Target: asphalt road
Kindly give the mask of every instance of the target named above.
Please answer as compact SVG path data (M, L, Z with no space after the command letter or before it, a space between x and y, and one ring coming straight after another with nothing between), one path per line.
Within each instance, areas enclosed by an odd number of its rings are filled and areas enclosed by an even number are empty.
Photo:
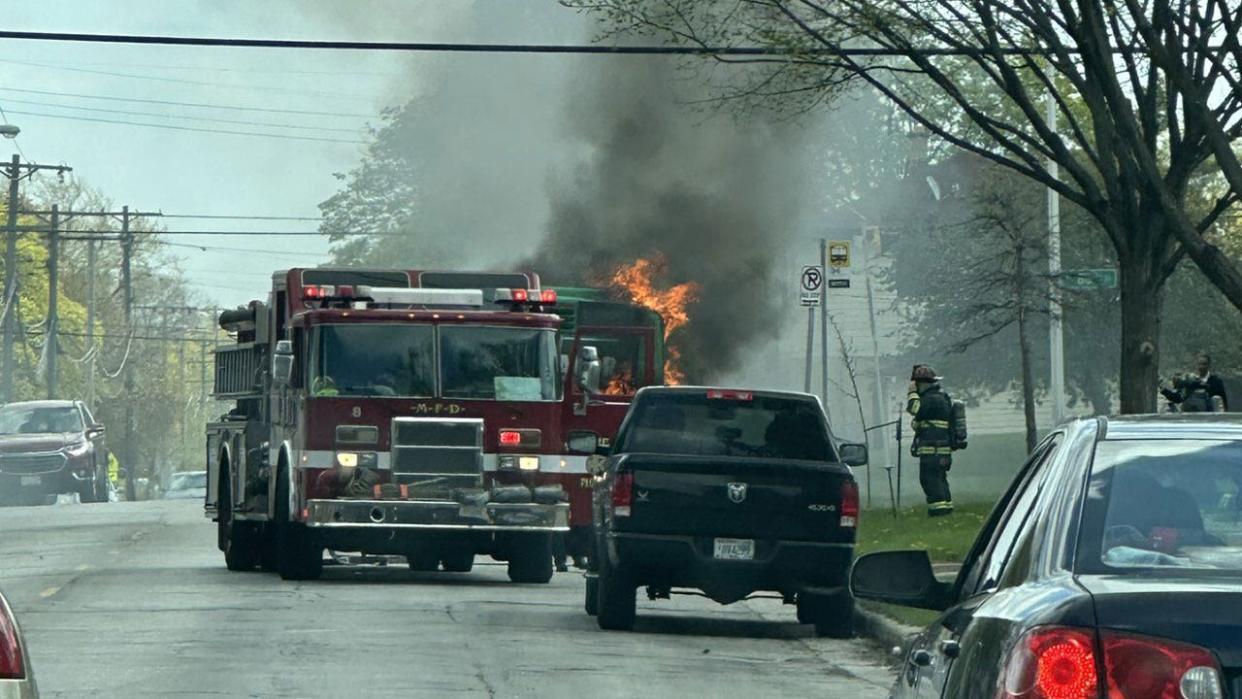
M416 574L403 567L330 567L319 582L285 583L273 574L227 572L214 545L214 531L197 502L170 501L0 509L0 585L23 626L40 689L44 697L372 697L389 696L572 697L576 699L619 696L843 697L861 699L884 697L892 676L880 651L867 642L817 639L777 600L755 600L723 607L693 596L640 604L638 625L633 633L604 632L581 610L583 581L577 573L558 574L549 585L511 585L502 566L482 557L471 574Z

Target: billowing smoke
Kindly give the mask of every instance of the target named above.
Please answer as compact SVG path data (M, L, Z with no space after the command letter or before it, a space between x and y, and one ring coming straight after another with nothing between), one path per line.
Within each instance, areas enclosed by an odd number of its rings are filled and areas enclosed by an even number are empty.
M564 136L576 140L585 154L576 168L555 174L549 182L550 214L548 230L533 264L548 283L598 285L618 268L641 258L663 258L667 264L658 287L693 282L699 286L699 301L690 307L690 321L669 339L682 353L681 364L690 382L715 380L738 368L749 345L774 333L781 318L772 289L775 262L800 222L797 214L804 177L797 127L785 121L686 107L693 86L674 78L676 65L664 59L625 58L594 62L575 82L588 87L570 97Z

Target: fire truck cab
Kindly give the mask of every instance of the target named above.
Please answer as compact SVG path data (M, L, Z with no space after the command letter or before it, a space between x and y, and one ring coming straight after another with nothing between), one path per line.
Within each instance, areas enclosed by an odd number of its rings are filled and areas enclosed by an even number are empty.
M324 550L403 556L415 570L469 571L477 553L507 561L510 580L545 584L552 577L551 536L569 530L569 505L564 476L569 464L564 414L573 410L557 331L562 320L552 312L556 292L541 289L537 275L318 268L276 272L268 299L220 314L219 325L236 336L236 343L216 348L215 396L235 402L235 407L207 428L208 516L218 524L218 543L230 570L274 569L285 579L313 579L322 573Z

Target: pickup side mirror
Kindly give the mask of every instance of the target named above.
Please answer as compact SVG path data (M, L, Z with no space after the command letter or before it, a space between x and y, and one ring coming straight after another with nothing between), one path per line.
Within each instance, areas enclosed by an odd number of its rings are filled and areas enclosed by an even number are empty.
M95 424L88 427L85 432L86 439L95 439L101 437L105 434L105 429L103 425Z
M869 459L868 447L864 444L856 443L846 443L839 446L839 454L841 462L849 466L854 467L864 466L868 463Z
M851 573L850 586L855 597L910 607L941 611L948 607L949 584L938 580L935 576L928 553L922 550L880 552L863 555L855 561Z
M595 454L598 448L599 442L599 436L595 432L587 431L571 431L568 435L567 443L569 452L576 454Z
M281 340L277 342L272 360L272 368L271 373L273 382L278 386L284 387L289 385L292 379L293 363L293 356L292 343L287 340Z

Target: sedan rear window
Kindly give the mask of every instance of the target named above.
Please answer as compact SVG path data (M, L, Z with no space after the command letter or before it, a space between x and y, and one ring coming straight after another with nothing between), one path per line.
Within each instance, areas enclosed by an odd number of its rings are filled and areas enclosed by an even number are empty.
M634 406L618 451L687 455L757 457L821 461L837 461L830 442L824 417L817 403L809 399L745 394L745 398L709 398L705 392L678 391L643 395Z
M1114 571L1156 568L1242 570L1242 442L1208 440L1121 440L1103 442L1098 445L1092 471L1092 497L1104 499L1103 519L1099 555L1103 566Z

